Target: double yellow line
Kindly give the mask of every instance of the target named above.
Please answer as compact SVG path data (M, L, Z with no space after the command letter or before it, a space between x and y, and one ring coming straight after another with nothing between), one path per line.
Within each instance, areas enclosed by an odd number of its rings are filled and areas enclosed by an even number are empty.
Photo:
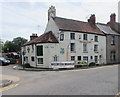
M2 88L0 88L0 92L2 92L10 89L15 87L19 85L20 84L13 84Z

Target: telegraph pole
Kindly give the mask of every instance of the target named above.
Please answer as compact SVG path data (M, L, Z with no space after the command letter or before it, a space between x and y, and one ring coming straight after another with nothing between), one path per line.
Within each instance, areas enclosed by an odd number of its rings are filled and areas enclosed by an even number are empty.
M36 26L38 27L38 34L39 32L40 25Z

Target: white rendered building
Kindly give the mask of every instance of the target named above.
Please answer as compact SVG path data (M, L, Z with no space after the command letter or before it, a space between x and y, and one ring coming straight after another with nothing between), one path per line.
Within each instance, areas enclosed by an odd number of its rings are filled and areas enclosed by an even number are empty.
M88 22L84 22L76 20L69 19L58 17L56 17L56 11L55 7L51 6L48 11L48 23L45 31L44 34L38 37L35 35L31 36L31 40L25 44L24 45L22 48L23 55L22 56L23 63L28 63L32 66L36 67L51 68L51 63L54 62L76 61L81 60L85 60L89 63L88 64L91 62L95 62L98 64L106 64L106 38L103 32L101 32L99 28L96 26L95 19L96 21L95 15L91 15L90 19L88 19Z

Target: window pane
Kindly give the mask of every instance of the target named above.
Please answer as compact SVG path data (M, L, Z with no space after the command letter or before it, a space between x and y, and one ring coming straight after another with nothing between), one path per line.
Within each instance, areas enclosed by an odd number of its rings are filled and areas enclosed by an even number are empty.
M98 56L95 56L95 63L99 62L98 61Z
M71 43L71 51L75 51L75 44L73 43Z
M87 34L83 34L83 40L87 40Z
M75 39L75 33L70 33L70 37L72 41L73 40Z
M43 56L43 46L37 46L37 56Z
M88 61L88 56L83 56L83 60L86 61Z
M116 59L116 52L115 51L111 51L111 61L115 61Z
M91 59L93 59L93 56L91 56Z
M75 60L75 56L71 56L71 61L74 61Z
M94 51L97 52L98 52L98 45L94 45Z
M95 36L95 42L98 42L98 36Z
M112 36L111 44L114 45L115 45L115 36Z
M83 52L87 52L87 44L83 44Z
M60 34L60 41L63 41L64 39L64 34Z
M34 57L31 57L31 61L34 61Z
M38 64L43 64L43 58L38 58Z
M58 61L58 56L56 55L52 58L54 58L54 61Z
M78 60L81 60L81 56L78 56Z

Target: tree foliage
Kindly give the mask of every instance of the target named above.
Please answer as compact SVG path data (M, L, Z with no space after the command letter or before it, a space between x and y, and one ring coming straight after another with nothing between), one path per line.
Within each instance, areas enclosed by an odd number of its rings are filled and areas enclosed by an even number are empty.
M15 38L11 41L6 41L3 47L4 48L2 48L4 53L13 52L20 52L21 48L22 45L27 42L27 39L20 37L16 37L18 38Z

